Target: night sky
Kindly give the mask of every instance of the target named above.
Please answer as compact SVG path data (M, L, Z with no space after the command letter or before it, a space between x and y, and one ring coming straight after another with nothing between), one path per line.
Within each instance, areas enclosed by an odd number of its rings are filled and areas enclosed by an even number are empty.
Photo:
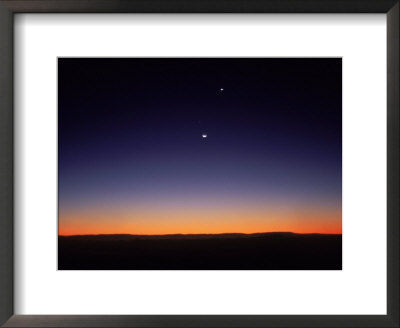
M300 232L341 233L342 165L342 59L201 58L107 58L99 59L59 58L58 65L59 234L129 233L134 234L257 232L282 231Z

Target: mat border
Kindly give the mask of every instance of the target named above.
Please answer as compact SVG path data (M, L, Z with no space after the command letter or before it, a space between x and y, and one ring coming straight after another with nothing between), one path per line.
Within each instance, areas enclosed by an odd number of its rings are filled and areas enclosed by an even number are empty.
M400 7L399 0L0 0L0 323L5 327L332 327L399 327L399 143L399 17ZM14 17L15 13L385 13L387 17L387 244L387 315L203 315L92 315L14 315L13 225L14 217L14 155L13 74L13 37Z

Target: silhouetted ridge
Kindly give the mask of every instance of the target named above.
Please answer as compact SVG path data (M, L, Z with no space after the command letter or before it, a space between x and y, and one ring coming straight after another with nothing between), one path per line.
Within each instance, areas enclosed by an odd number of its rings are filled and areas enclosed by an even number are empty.
M210 234L176 234L154 235L145 235L123 234L108 234L84 235L58 236L61 238L69 238L100 239L107 240L105 239L116 240L143 239L198 239L221 238L246 238L269 237L285 237L306 236L325 235L317 233L305 234L299 234L291 232L263 232L261 233L253 233L249 234L241 233L232 233ZM330 234L325 234L327 235L332 235Z
M237 233L215 234L197 234L187 235L183 234L161 235L89 235L58 237L58 269L63 270L224 270L261 270L340 270L342 266L342 235L326 234L299 234L287 232L244 234Z

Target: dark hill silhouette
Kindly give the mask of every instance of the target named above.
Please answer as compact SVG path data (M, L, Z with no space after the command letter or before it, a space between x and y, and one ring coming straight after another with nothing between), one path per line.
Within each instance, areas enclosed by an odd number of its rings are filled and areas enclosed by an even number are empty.
M287 232L245 234L239 233L209 234L134 235L126 234L59 236L58 253L58 269L63 270L209 270L238 270L242 269L251 270L338 270L342 269L342 236L331 234L299 234Z

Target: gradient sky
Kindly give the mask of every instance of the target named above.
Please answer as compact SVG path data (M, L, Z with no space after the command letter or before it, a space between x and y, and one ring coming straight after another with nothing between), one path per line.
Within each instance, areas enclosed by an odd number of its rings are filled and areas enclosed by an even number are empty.
M183 233L207 233L288 231L297 232L341 233L342 166L341 59L273 59L269 58L213 59L163 59L159 58L99 59L60 58L58 62L59 190L59 235L113 233L150 234Z

